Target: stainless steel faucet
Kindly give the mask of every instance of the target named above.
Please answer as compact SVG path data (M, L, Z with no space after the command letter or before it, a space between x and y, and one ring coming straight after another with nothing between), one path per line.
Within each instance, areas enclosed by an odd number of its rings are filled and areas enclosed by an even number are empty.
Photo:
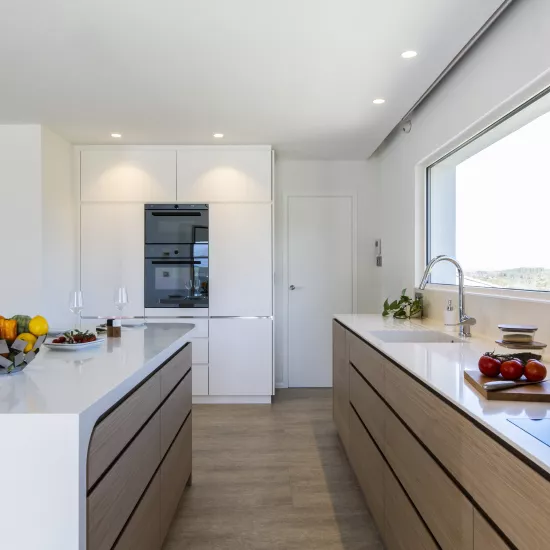
M453 258L445 255L441 255L432 259L426 268L419 286L419 290L424 290L428 281L428 278L431 271L436 264L442 261L447 261L453 264L457 269L459 280L458 290L459 296L458 295L459 314L460 336L469 337L471 336L470 327L476 324L476 319L467 315L466 316L464 305L464 275L463 270L459 263Z

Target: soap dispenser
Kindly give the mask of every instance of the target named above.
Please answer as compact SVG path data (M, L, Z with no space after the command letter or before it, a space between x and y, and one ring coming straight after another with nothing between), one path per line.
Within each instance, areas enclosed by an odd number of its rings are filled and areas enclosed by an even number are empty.
M453 332L455 328L456 323L455 312L452 300L449 299L446 308L444 312L444 318L445 330L448 332Z

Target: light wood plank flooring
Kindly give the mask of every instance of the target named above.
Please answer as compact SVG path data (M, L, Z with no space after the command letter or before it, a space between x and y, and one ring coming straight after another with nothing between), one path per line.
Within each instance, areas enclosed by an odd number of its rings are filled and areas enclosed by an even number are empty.
M278 390L273 406L223 406L205 405L193 407L193 484L184 495L163 550L259 550L276 549L285 550L306 549L379 550L383 548L356 481L339 442L332 419L332 391L323 389Z

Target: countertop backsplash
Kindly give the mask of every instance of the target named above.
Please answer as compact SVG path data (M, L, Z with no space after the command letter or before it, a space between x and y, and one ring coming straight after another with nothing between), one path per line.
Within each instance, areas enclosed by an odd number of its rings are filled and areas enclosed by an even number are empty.
M473 335L478 335L493 339L497 339L501 334L498 328L499 324L508 323L531 324L538 326L539 328L536 334L536 340L550 345L550 300L530 299L475 293L469 293L466 289L465 300L465 309L467 314L476 318L477 322L471 329ZM423 290L424 310L424 317L439 322L443 322L444 311L449 299L453 301L454 308L458 310L458 293L456 287L446 288L437 287ZM544 353L544 359L550 360L550 351Z

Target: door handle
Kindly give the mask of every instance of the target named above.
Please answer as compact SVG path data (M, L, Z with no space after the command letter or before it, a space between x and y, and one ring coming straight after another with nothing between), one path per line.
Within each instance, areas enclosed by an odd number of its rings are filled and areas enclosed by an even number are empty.
M296 287L294 286L296 285L290 285L289 289L293 291L293 289L294 291Z

